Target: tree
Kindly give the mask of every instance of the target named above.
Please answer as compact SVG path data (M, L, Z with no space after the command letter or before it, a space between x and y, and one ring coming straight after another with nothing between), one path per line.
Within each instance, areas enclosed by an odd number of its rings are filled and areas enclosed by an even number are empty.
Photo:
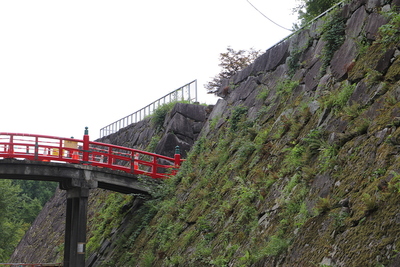
M18 218L18 212L19 198L18 196L21 190L18 186L13 186L11 180L0 180L0 245L0 262L7 261L9 257L18 243L20 239L24 233L24 226L22 222Z
M228 47L226 52L220 54L220 62L219 66L222 68L220 73L215 76L211 81L204 85L208 92L209 93L216 93L219 88L220 88L222 84L222 80L231 78L236 73L249 65L261 54L261 50L254 50L252 47L249 51L244 50L240 50L236 51L232 48Z
M299 5L297 7L293 9L294 13L298 13L298 20L299 18L301 25L299 26L303 26L322 13L341 1L342 0L301 0Z
M25 232L29 227L41 210L44 204L54 193L57 184L53 182L14 180L0 180L0 262L4 262L7 261Z
M54 182L43 181L25 180L13 180L12 184L20 187L22 192L21 193L22 196L24 194L29 198L33 200L38 198L39 202L42 206L53 196L58 185L58 183Z

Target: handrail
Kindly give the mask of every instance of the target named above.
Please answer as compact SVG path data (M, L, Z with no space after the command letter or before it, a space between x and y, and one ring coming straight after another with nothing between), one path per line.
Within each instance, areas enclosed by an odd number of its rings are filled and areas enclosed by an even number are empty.
M154 178L166 179L175 174L183 161L180 157L179 146L176 149L174 158L135 149L104 143L89 141L87 126L82 140L71 138L64 138L51 136L30 134L16 133L0 132L0 158L13 158L47 162L52 161L88 165L122 171L129 173L145 175Z
M142 120L146 117L152 114L159 106L176 101L187 101L191 103L197 102L197 80L193 80L192 82L188 83L183 86L164 96L158 99L141 109L100 129L100 138L111 134L116 132L121 129L133 123L138 122Z

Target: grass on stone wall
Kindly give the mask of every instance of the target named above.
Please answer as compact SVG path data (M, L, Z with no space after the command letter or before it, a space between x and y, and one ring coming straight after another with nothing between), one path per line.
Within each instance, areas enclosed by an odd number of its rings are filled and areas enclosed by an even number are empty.
M103 241L111 237L112 230L118 227L123 218L125 213L122 206L129 204L128 203L132 202L133 198L132 196L119 193L110 193L107 197L103 206L99 212L95 216L91 222L96 224L91 226L94 229L92 235L88 241L87 246L87 251L86 255L90 256L89 255L99 249Z
M264 109L255 120L248 120L248 108L244 106L232 107L228 122L220 126L217 132L201 138L195 144L178 174L167 182L164 195L153 206L156 214L149 224L136 233L123 253L121 265L129 262L144 266L241 266L262 265L265 261L282 259L290 248L304 242L303 235L316 240L316 252L307 259L309 264L318 265L322 257L329 256L331 242L346 229L349 233L357 232L358 239L368 240L367 228L373 227L373 212L384 212L383 199L395 202L400 191L400 179L396 172L391 174L389 166L398 166L398 161L391 156L398 149L397 131L387 142L376 148L368 147L368 140L376 138L373 134L366 135L372 129L384 129L387 124L386 119L389 115L385 114L379 123L362 116L365 108L356 105L348 106L350 97L356 85L343 82L338 88L318 99L321 106L333 118L346 121L355 127L344 134L350 136L339 144L327 140L330 133L317 123L322 116L320 112L312 114L305 112L306 108L298 108L294 105L290 106L290 112L283 112L289 107L282 96L275 114L269 114L269 109ZM327 196L320 197L319 186L312 185L318 174L324 174L332 185ZM329 25L336 28L324 38L331 39L326 56L337 50L333 38L341 31L339 19ZM341 212L337 204L339 200L351 195L352 213ZM282 82L281 95L289 96L295 86ZM323 225L330 231L318 240L318 234L313 225ZM366 254L362 247L353 246L355 253L360 252L357 263L362 262ZM376 240L387 240L378 230L373 233L377 236ZM220 119L211 122L214 129ZM350 233L346 241L353 242ZM378 155L373 162L370 155ZM397 253L393 251L387 254L393 256ZM385 185L384 180L392 177ZM260 98L265 100L266 92ZM275 123L278 116L280 121ZM261 222L262 217L266 222Z
M391 9L390 11L382 12L382 16L383 15L390 21L386 24L381 26L378 31L378 38L377 42L383 45L384 49L392 48L400 42L400 30L399 32L400 24L400 14L398 13L397 6L396 9Z
M339 114L347 104L348 101L354 90L356 86L356 84L351 84L346 81L342 83L340 87L332 91L327 92L322 98L318 99L320 103L322 108L321 110L326 109L331 110L335 115L339 115Z

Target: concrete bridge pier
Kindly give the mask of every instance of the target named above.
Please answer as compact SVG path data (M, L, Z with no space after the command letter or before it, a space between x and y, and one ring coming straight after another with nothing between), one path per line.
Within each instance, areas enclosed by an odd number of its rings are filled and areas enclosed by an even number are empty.
M65 236L64 259L64 267L85 267L86 234L87 218L87 213L89 190L88 188L80 187L67 188L67 200L66 217Z

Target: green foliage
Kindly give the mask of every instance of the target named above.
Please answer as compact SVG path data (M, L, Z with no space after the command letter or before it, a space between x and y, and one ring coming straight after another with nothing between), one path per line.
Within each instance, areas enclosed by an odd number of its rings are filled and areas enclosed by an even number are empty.
M42 206L53 196L58 185L58 183L54 182L27 180L13 180L13 185L17 185L21 188L22 192L22 194L25 194L27 198L32 199L30 200L38 199L39 202Z
M298 168L302 166L304 161L303 158L303 153L305 152L305 148L301 145L297 143L294 147L288 148L284 150L289 153L286 156L283 161L285 168L281 170L283 174L284 173L288 173L294 171Z
M390 20L387 24L381 26L378 31L378 36L377 42L383 45L385 49L392 47L400 42L400 30L399 32L400 26L400 15L397 10L393 9L393 10L387 12L383 12L384 16Z
M319 198L319 199L316 204L314 208L317 214L322 214L327 212L331 210L333 207L332 201L330 197L325 197L327 198Z
M315 128L317 129L312 129L306 136L303 140L305 143L311 156L318 154L319 150L323 144L323 134L321 128Z
M211 118L210 125L210 129L215 129L218 122L221 118L221 117L222 116L219 115L215 116L212 120Z
M347 106L349 105L343 107L343 110L346 117L347 118L350 120L357 118L363 111L364 110L360 104L359 103L355 103L350 106Z
M337 228L343 227L345 224L345 220L349 217L349 213L345 212L341 212L337 213L332 213L328 215L334 219L334 227Z
M332 167L336 163L338 151L338 147L334 144L330 144L327 142L322 142L321 148L320 149L321 153L319 155L319 159L321 163L321 171L325 171Z
M388 184L388 189L392 192L396 193L400 193L400 174L396 173L397 172L392 172L393 177L391 179Z
M356 86L356 84L344 83L339 89L332 92L322 98L321 103L323 108L331 109L334 113L335 115L339 115L339 113L346 105Z
M304 25L325 11L330 8L335 4L340 2L340 0L301 0L299 5L293 11L298 13L298 17L301 22L301 25Z
M321 76L325 74L327 68L334 54L340 47L343 43L345 39L345 19L338 14L333 14L324 25L322 31L323 33L322 38L326 43L323 52L323 64L321 68Z
M371 196L369 193L363 193L362 198L361 198L363 202L364 206L366 212L370 212L375 211L378 207L378 199L375 194Z
M248 160L249 156L256 150L256 147L254 143L252 142L246 142L242 143L237 152L238 157L243 161L244 161Z
M299 85L299 81L294 81L287 79L286 80L282 80L277 83L277 94L280 95L287 95L291 94L294 89Z
M235 132L238 128L238 125L241 120L243 117L243 115L247 114L248 108L249 107L243 106L237 106L233 109L232 114L230 119L231 127L231 131Z
M159 135L153 135L148 146L147 145L146 151L151 152L155 152L155 150L161 138L161 136Z
M274 236L271 236L264 251L264 253L268 256L275 256L280 254L284 252L289 247L290 243L287 239L284 239L276 235L272 235Z
M119 193L112 193L108 195L108 196L103 206L100 211L93 220L96 224L95 229L87 244L87 255L89 255L93 252L99 249L102 240L109 238L111 232L121 221L123 217L122 207L126 204L130 203L134 197L126 195Z
M54 193L58 183L36 181L14 180L0 180L0 262L7 261L9 257L29 226L34 220L42 208L42 207Z
M23 235L27 227L21 220L20 206L21 204L19 195L22 190L17 186L13 185L11 180L0 180L0 248L0 262L6 262L14 250L20 239Z
M264 100L263 101L267 99L269 92L269 90L267 86L263 86L258 94L256 98L260 100Z
M153 126L156 128L162 127L164 123L166 115L170 112L178 101L175 101L159 106L156 110L155 109L152 115L150 120Z
M146 267L150 267L154 266L153 263L155 259L155 255L153 253L149 252L148 252L143 256L142 265L142 266Z
M300 63L299 61L303 51L302 49L295 48L293 49L292 49L290 57L288 57L287 64L289 69L288 72L290 77L292 77L299 68L300 67Z
M32 199L25 194L23 194L23 195L19 197L19 209L24 212L19 212L19 214L15 217L17 218L23 222L29 224L33 222L42 209L42 206L40 202L37 198Z

